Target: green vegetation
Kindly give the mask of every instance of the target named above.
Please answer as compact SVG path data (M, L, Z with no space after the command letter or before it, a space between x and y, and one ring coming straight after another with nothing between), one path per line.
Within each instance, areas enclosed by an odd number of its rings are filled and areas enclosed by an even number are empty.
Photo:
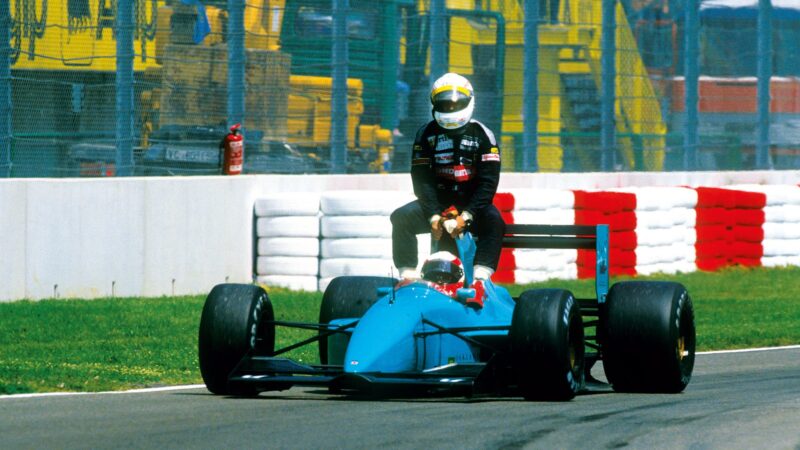
M197 332L204 296L139 299L60 300L24 301L0 304L0 394L55 391L100 391L165 385L201 383L197 359ZM687 287L694 302L699 350L787 345L800 343L800 268L753 269L735 268L712 274L700 272L675 276L638 277L679 281ZM317 322L320 293L301 293L269 288L277 319ZM570 289L579 297L593 296L593 280L573 280L509 287L514 296L531 287L556 287ZM280 329L276 346L280 347L307 337L313 332L291 329ZM316 344L289 352L289 357L312 363L317 361Z

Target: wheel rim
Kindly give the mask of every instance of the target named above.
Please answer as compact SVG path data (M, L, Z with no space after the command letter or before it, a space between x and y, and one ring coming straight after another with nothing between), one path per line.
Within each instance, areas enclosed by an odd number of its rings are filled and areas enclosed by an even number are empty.
M569 368L577 379L583 370L582 363L584 341L583 334L583 324L579 315L570 321L570 329L568 333L568 352Z
M685 348L685 337L681 335L678 339L677 352L677 356L679 361L683 361L684 358L688 353Z

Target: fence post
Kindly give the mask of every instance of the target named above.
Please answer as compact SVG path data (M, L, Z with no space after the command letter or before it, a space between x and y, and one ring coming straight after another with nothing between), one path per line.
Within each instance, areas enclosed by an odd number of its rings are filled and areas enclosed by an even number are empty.
M246 135L246 128L244 124L245 96L245 76L246 56L244 46L245 35L244 30L244 12L245 4L244 0L227 0L227 4L229 17L226 36L227 42L227 123L228 127L240 123Z
M523 122L522 151L522 171L538 172L538 124L539 120L538 113L539 100L538 89L538 74L539 68L538 64L539 48L538 29L540 17L539 5L541 0L525 0L524 7L524 22L523 89L523 107L522 116Z
M601 171L612 171L615 155L615 123L616 69L615 65L616 55L616 23L615 12L616 0L602 0L602 24L601 47L601 75L602 81L601 104Z
M698 0L687 0L685 14L685 21L686 25L684 39L685 54L684 67L684 108L686 115L686 119L683 143L684 147L683 169L687 171L697 169L697 154L699 146L698 122L699 114L698 89L699 77L699 38L698 15Z
M382 20L384 33L383 43L382 91L386 93L381 102L381 127L391 129L396 128L398 120L397 88L400 53L400 36L398 22L398 6L395 0L384 0Z
M430 24L430 84L449 70L449 62L446 50L446 40L445 31L446 27L445 16L445 0L430 0L429 22Z
M117 0L118 7L116 21L116 81L115 85L116 93L116 149L115 168L117 176L131 176L133 169L133 115L134 111L133 104L133 10L134 4L133 0Z
M332 72L331 127L331 173L345 173L347 166L347 126L348 116L347 105L348 51L347 18L349 6L349 0L333 0Z
M10 59L11 55L10 40L10 30L11 26L10 9L10 0L0 0L0 177L10 177L11 173L11 124L12 116L11 93L11 82Z
M772 5L770 0L759 0L758 20L757 25L758 30L757 95L757 128L756 159L755 163L756 169L772 169L770 154L769 130L770 126L770 80L772 73Z

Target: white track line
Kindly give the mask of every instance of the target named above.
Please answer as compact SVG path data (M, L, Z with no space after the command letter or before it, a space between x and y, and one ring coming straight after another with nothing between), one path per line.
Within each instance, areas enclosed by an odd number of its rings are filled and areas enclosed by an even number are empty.
M19 398L51 397L64 396L88 395L117 394L146 393L175 391L197 389L207 387L203 384L198 384L194 385L171 386L163 387L137 389L122 391L85 392L62 392L40 393L20 394L0 395L0 400L6 399Z
M48 397L85 395L120 394L163 392L198 389L205 388L204 384L174 386L151 388L137 389L122 391L82 392L62 392L40 393L22 394L0 395L0 400L9 399ZM790 346L757 348L747 349L723 350L699 352L695 353L699 355L727 354L734 353L740 353L770 351L783 350L800 349L800 345L788 345Z
M800 349L800 345L788 345L790 346L774 347L768 347L745 349L723 350L700 352L695 353L698 355L723 354L734 353L745 353L749 352L770 351L779 350Z

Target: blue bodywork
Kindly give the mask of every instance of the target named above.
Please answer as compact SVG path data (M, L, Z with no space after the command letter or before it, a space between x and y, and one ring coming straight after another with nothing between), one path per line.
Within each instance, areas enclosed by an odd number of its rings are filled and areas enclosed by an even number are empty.
M311 366L274 356L247 355L229 377L229 383L254 383L260 391L281 390L296 385L321 385L335 390L346 389L365 390L381 386L395 390L401 387L420 387L426 389L465 389L473 393L486 384L496 388L498 375L510 366L503 358L507 348L515 301L506 289L484 280L484 306L479 310L466 305L466 299L477 294L474 289L459 289L453 296L429 282L422 280L405 285L381 287L376 294L377 300L362 317L339 318L318 326L321 333L319 339L328 339L328 365ZM592 229L592 237L523 237L521 242L510 238L506 246L524 248L591 248L597 251L596 305L604 302L608 291L608 227L602 225ZM457 242L465 269L465 286L471 286L474 243L468 233ZM275 353L317 340L313 338ZM553 233L560 232L568 227L553 226ZM493 378L488 384L483 382L485 378Z
M458 329L469 328L478 328L474 330L460 332L460 336L475 338L491 335L507 336L515 303L507 290L489 282L485 282L486 296L483 309L475 310L423 283L419 282L402 287L378 300L359 321L350 338L343 360L344 373L391 373L424 371L447 365L479 362L479 347L451 333L443 332L435 326ZM341 319L331 323L338 324L347 324L353 319Z

